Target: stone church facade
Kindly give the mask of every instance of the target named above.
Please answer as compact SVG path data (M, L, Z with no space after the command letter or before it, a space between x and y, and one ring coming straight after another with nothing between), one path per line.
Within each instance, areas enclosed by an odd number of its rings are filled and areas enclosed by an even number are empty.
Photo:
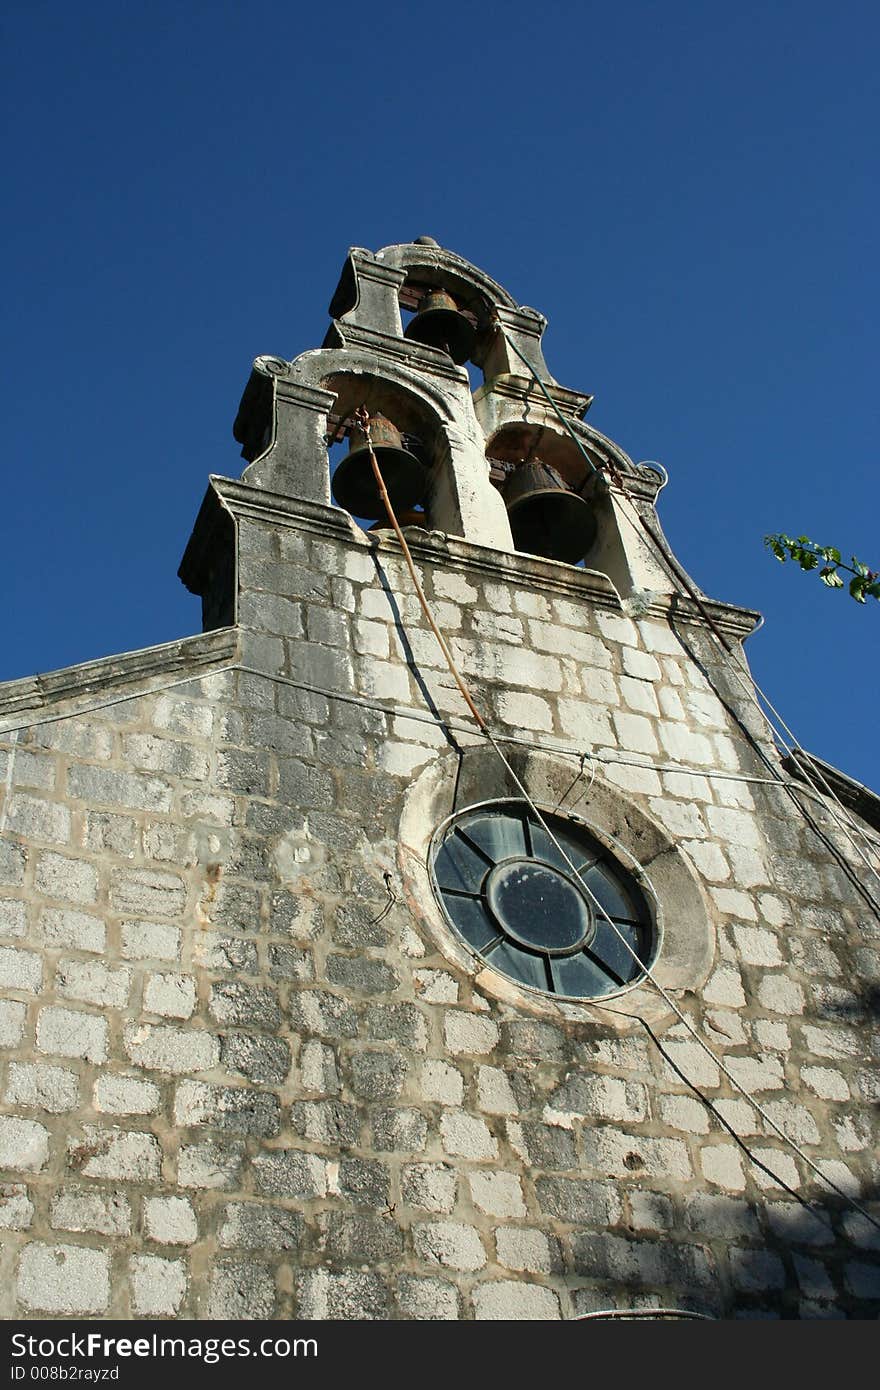
M758 615L702 595L668 551L654 506L665 479L583 422L591 398L555 383L540 351L544 321L475 267L427 239L347 257L324 345L292 361L257 358L234 427L247 464L241 480L212 476L180 573L203 603L204 634L0 687L0 1208L3 1317L552 1319L672 1311L712 1317L876 1317L879 1305L877 1177L878 801L817 759L780 752L760 711L741 648ZM362 408L429 608L489 735L475 720L420 601L400 542L377 501Z

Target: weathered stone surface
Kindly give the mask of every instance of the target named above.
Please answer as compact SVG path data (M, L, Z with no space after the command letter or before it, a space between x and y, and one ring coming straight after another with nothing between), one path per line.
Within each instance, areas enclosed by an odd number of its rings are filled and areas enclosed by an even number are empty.
M872 1017L880 974L880 931L852 840L879 824L872 794L834 773L852 823L844 836L823 792L808 791L769 741L736 651L755 618L731 605L681 595L633 515L649 520L657 478L582 421L585 398L545 380L606 479L593 499L599 541L582 567L512 550L504 504L485 462L510 426L563 464L569 442L511 344L543 375L539 319L438 247L420 243L351 253L329 346L253 377L239 426L253 461L241 483L215 477L181 574L203 594L205 622L234 627L0 686L0 981L0 1072L4 1315L8 1317L553 1320L588 1311L679 1306L724 1317L877 1317L877 1233L848 1200L874 1210L878 1047ZM609 862L635 875L664 932L654 970L682 1017L648 984L592 1004L543 994L504 975L504 949L479 960L445 918L430 881L432 838L457 810L527 795L551 817L571 814ZM423 526L406 528L414 562L437 618L510 767L474 727L418 600L398 542L383 524L367 535L328 496L326 431L353 410L360 378L382 399L386 375L433 464ZM401 296L445 278L481 323L482 389L434 348L399 339ZM490 855L469 892L489 903ZM780 1130L838 1187L831 1196Z
M17 1293L23 1307L30 1311L62 1315L102 1313L106 1311L110 1298L110 1255L104 1251L64 1244L50 1245L35 1243L22 1250L17 1285Z

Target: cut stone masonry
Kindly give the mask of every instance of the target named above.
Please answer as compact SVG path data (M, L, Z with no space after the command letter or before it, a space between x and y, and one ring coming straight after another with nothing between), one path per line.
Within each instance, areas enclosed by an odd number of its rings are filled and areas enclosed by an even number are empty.
M880 1312L877 1183L877 1001L880 949L877 885L853 845L877 861L876 797L835 773L848 813L780 756L758 711L740 648L757 616L683 587L647 539L632 543L634 508L653 509L660 480L579 420L591 399L557 386L541 356L542 319L461 259L426 242L350 254L324 346L291 362L258 358L235 427L249 464L241 481L213 477L180 573L203 601L205 635L0 687L0 1219L0 1305L3 1317L561 1319L605 1310L675 1308L715 1317L868 1317ZM712 1050L705 1052L648 979L596 1001L534 991L492 967L450 926L431 882L432 837L454 810L522 795L475 726L416 600L398 541L384 525L367 533L331 499L326 435L361 403L366 382L372 411L404 399L403 424L432 443L424 522L404 532L432 609L478 705L531 797L546 812L587 826L651 888L660 940L651 971ZM516 551L486 450L500 430L527 421L571 443L510 344L517 345L597 463L598 542L582 567ZM442 349L405 339L400 309L441 284L476 322L475 360L487 377L477 393ZM757 1110L757 1105L839 1189L832 1192ZM609 462L632 490L616 493Z

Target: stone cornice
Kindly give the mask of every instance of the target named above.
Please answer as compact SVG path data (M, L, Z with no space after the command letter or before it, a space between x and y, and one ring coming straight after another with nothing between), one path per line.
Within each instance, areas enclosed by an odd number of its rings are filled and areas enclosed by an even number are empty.
M193 677L210 674L210 669L238 659L239 637L237 628L224 628L131 652L89 661L51 672L0 683L0 719L8 728L19 727L10 723L13 716L33 714L67 700L74 700L108 690L143 682L147 683L142 693L149 693L149 683L176 675L184 676L191 673Z
M438 532L408 526L405 536L415 559L465 572L476 570L485 578L497 583L514 582L577 600L585 598L611 611L627 612L611 580L600 572L514 552L501 551ZM363 534L343 509L308 502L214 475L210 486L233 515L305 531L325 538L329 533L359 549L401 554L399 543L390 530ZM708 627L704 611L721 631L739 640L749 635L761 621L758 612L704 597L699 606L686 596L644 595L637 615L667 621L674 613L675 621L699 627Z

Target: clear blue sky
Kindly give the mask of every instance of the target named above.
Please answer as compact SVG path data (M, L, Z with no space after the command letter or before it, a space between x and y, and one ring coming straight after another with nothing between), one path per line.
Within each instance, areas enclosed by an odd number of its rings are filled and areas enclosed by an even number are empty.
M877 61L880 9L875 3L577 3L317 4L31 2L8 5L3 23L6 190L7 333L4 351L6 482L0 519L7 595L0 678L16 677L197 632L200 607L175 574L210 471L237 477L243 467L230 427L255 354L294 355L322 341L329 300L349 244L374 248L428 233L480 266L551 320L544 345L550 369L563 384L596 394L590 420L637 459L660 459L671 474L660 517L682 561L708 594L764 611L767 625L747 646L755 672L805 747L880 789L875 720L880 604L865 609L771 558L761 545L766 531L804 532L880 567L877 527Z

